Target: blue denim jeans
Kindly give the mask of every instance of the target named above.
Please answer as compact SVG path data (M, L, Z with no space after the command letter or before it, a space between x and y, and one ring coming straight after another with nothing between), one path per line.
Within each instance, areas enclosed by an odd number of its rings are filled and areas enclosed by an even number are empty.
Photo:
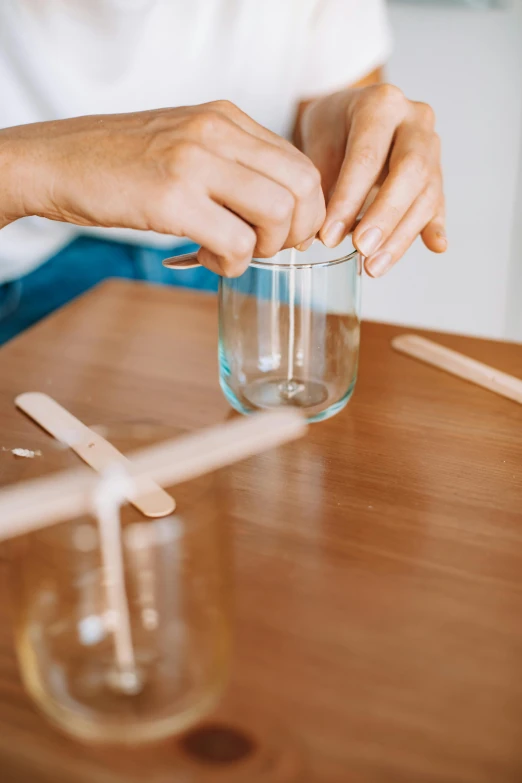
M162 260L167 257L192 251L196 245L184 245L169 251L87 237L79 237L34 271L16 280L0 285L0 345L4 343L71 300L107 278L125 278L210 291L217 291L218 277L204 268L182 271L173 271L162 266Z

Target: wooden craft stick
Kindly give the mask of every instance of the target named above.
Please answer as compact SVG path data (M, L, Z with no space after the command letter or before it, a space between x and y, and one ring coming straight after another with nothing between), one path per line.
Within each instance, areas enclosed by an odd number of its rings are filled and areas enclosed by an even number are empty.
M121 464L128 469L129 460L99 434L90 429L52 398L45 394L37 392L30 392L19 395L15 400L16 406L54 437L71 448L83 461L99 473L104 472L109 465ZM172 513L175 508L175 500L160 487L144 475L140 480L130 501L145 516L154 518L166 516Z
M306 420L295 408L252 415L153 446L130 455L128 473L135 481L147 476L162 486L171 486L200 476L303 436L306 430ZM92 510L92 496L99 480L83 467L52 476L22 483L0 490L0 540L20 535L45 526L77 517Z
M199 262L197 259L197 251L190 253L164 259L162 263L164 267L180 270L186 270L196 268L200 266Z
M429 364L500 395L522 404L522 380L493 368L462 354L442 346L427 339L413 335L403 335L392 339L392 346L395 350Z

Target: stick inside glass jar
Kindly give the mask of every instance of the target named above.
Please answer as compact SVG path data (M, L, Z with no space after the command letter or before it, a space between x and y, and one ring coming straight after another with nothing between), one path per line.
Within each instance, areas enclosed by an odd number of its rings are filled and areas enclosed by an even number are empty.
M284 401L297 403L297 397L304 389L304 383L295 377L297 352L296 327L297 294L296 287L296 274L297 252L295 248L291 248L288 272L288 334L286 380L279 385L279 393ZM309 359L310 342L309 338L311 313L310 309L311 287L311 277L308 270L301 270L300 278L301 282L300 301L301 316L300 321L301 337L301 365L304 372ZM273 300L271 304L272 308L279 308L279 303Z
M125 695L135 695L141 691L142 684L136 664L132 638L130 613L125 584L124 558L122 543L120 514L122 505L132 491L131 480L118 465L109 470L101 478L93 499L94 510L97 517L100 540L102 567L108 608L107 619L114 643L115 667L109 673L107 684L114 690Z
M289 313L288 348L287 391L290 392L293 385L294 369L295 341L295 318L296 296L295 263L295 257L296 251L293 247L290 252L289 285Z

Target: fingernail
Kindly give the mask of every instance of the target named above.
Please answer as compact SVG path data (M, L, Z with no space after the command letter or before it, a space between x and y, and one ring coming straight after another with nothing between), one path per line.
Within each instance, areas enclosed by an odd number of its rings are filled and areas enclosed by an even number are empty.
M437 239L447 245L448 243L446 232L443 230L437 230L436 235Z
M383 237L383 233L381 229L376 227L374 227L365 231L357 243L358 250L366 257L370 256L378 249Z
M327 228L323 233L323 242L327 247L332 248L336 247L343 239L346 231L345 224L341 221L337 221L328 226Z
M314 236L303 242L297 245L296 244L296 249L301 252L303 252L310 248L313 243L315 239L315 236Z
M371 257L367 262L366 267L369 274L374 277L380 277L388 270L392 263L392 254L388 252L383 252Z

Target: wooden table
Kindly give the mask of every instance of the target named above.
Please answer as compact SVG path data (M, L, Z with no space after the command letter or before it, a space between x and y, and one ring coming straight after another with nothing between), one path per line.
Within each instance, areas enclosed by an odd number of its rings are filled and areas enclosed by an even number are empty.
M305 440L229 469L236 548L238 629L234 675L224 706L228 720L241 723L261 716L264 726L282 726L300 746L304 765L301 781L513 783L522 779L522 407L392 352L389 340L402 330L384 325L364 324L359 383L349 408L332 420L312 427ZM33 426L14 410L13 399L18 392L37 389L49 392L86 422L147 418L192 429L221 420L229 414L216 381L216 303L212 296L111 281L0 350L0 445L12 446L29 437ZM142 754L94 753L59 736L40 718L19 686L11 640L6 592L2 592L0 619L0 780L4 783L126 783L141 780L175 783L190 779L177 774L175 743ZM522 346L439 335L440 342L511 373L522 376Z

